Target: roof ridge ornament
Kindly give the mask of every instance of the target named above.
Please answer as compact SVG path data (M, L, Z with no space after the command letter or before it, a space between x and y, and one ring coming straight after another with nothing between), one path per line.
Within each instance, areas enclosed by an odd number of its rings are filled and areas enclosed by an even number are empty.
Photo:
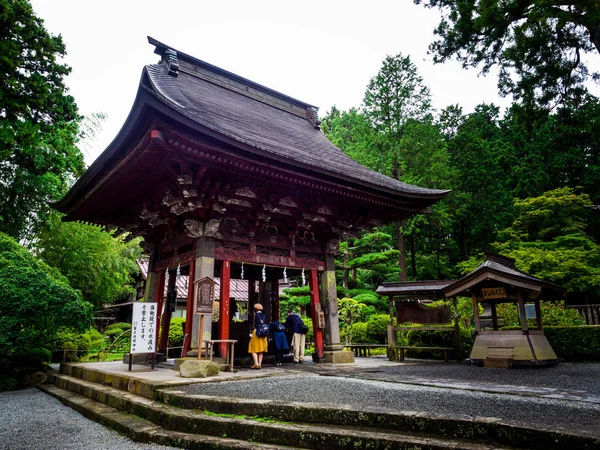
M311 106L306 108L306 116L308 119L313 125L315 129L320 129L320 127L321 121L319 120L318 113L318 108L314 106Z
M177 78L178 74L179 68L177 52L169 48L165 51L164 56L164 60L168 69L168 74Z

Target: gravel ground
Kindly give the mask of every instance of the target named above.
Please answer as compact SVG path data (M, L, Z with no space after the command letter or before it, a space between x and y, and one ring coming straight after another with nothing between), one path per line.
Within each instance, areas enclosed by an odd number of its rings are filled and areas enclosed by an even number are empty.
M110 449L137 450L169 450L173 447L137 443L109 429L86 418L52 397L32 388L23 390L0 393L0 449L21 450L106 450Z
M499 418L518 421L523 424L534 427L539 424L587 432L600 437L600 405L576 401L559 400L511 395L491 394L483 392L440 388L353 378L330 376L325 377L313 374L291 375L287 377L272 377L249 380L214 383L203 383L177 388L192 394L212 395L292 401L350 405L358 409L371 408L395 411L411 411ZM505 375L510 371L504 371Z
M361 370L356 371L357 375L394 381L409 381L415 378L425 378L433 380L450 380L462 382L520 386L557 388L556 389L585 391L594 395L600 395L600 364L582 364L564 363L548 367L507 369L487 369L464 363L459 364L453 363L448 364L436 363L421 363L419 364L387 366Z

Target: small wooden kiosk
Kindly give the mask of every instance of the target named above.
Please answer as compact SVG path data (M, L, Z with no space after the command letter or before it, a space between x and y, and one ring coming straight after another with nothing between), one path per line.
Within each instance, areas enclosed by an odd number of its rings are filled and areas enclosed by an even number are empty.
M489 367L510 367L518 365L545 365L558 363L558 358L543 333L540 299L552 300L564 297L566 290L557 285L535 278L516 269L513 259L486 251L486 261L468 275L445 288L444 292L447 297L468 296L472 298L475 319L476 335L470 358L472 363ZM522 330L499 330L496 308L498 303L514 303L518 309ZM491 306L492 320L492 330L482 330L478 305L483 303L487 303ZM533 303L537 328L529 329L527 321L526 303Z

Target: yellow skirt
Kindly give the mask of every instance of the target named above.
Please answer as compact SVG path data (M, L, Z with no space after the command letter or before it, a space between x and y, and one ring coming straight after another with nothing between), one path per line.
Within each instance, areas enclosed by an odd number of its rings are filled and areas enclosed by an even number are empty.
M252 336L249 343L248 350L249 353L258 353L267 352L267 337L260 337L256 336L256 330L252 330Z

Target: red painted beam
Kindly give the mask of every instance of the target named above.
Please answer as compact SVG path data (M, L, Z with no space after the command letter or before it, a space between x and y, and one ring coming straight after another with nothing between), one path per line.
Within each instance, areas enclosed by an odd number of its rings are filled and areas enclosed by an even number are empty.
M230 307L230 277L231 265L229 260L223 260L221 265L220 284L219 324L219 339L229 339ZM226 357L227 347L227 343L221 343L219 346L221 357Z
M318 273L316 270L310 270L309 275L310 298L311 302L311 313L313 324L313 329L315 352L319 360L323 358L324 352L323 330L318 327L318 316L315 305L320 303Z
M167 358L166 350L168 345L168 339L170 327L172 312L169 308L168 302L165 306L165 310L163 315L161 319L161 327L160 342L159 351L164 352ZM174 272L171 272L169 279L169 286L167 286L167 293L170 290L174 290L176 293L176 276Z

